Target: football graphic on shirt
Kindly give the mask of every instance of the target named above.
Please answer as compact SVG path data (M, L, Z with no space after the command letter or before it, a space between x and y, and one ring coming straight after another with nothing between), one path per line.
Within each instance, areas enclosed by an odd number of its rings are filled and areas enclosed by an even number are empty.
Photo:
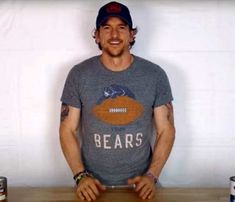
M99 99L97 103L93 108L93 112L97 118L101 120L106 123L114 125L126 125L132 122L133 122L140 117L144 110L144 108L142 104L138 102L135 98L135 95L126 87L114 84L110 86L105 88L104 89L103 96Z

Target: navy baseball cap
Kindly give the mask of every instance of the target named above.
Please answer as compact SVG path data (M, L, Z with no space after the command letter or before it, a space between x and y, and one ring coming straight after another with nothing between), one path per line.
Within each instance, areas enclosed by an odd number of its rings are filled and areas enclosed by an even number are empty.
M118 17L120 18L129 25L130 28L132 28L132 20L128 7L118 2L113 1L113 2L108 3L101 7L98 13L98 15L96 19L96 28L98 29L101 25L104 22L110 17Z

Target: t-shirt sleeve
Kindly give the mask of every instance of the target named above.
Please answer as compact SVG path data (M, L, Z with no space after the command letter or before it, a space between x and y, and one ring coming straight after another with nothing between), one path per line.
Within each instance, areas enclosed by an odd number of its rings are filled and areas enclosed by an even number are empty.
M168 103L172 101L173 99L172 93L170 85L169 80L165 72L165 71L162 70L161 73L158 78L156 86L156 95L154 105L154 107L157 107Z
M78 76L76 72L73 67L73 69L71 69L69 73L65 82L65 83L61 98L61 102L62 102L69 105L77 108L81 108L81 102L79 92L79 88L78 81L79 81L77 77Z

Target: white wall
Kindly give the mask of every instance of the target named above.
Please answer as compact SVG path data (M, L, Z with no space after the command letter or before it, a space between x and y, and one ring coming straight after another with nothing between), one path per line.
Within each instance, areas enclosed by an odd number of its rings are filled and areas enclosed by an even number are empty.
M130 7L135 24L139 29L136 43L133 49L133 53L151 60L164 68L168 74L174 94L175 117L177 136L172 154L163 171L161 177L162 184L166 186L228 186L228 177L235 174L235 163L234 159L235 145L235 106L235 25L235 1L229 0L172 0L138 1L121 1ZM73 185L72 175L66 163L59 146L58 133L60 106L59 100L66 76L70 68L75 64L100 52L91 36L94 26L98 8L108 1L28 1L11 1L6 0L0 2L0 109L0 175L7 176L9 180L9 186L28 186Z

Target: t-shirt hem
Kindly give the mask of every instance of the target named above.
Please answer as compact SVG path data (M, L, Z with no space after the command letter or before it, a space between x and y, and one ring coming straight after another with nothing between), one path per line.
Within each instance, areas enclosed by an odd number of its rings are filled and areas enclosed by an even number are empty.
M81 109L81 105L79 104L77 104L67 100L62 99L60 100L61 102L73 107Z
M164 105L172 101L173 101L173 97L169 97L165 98L160 100L162 101L159 101L154 104L154 108Z

